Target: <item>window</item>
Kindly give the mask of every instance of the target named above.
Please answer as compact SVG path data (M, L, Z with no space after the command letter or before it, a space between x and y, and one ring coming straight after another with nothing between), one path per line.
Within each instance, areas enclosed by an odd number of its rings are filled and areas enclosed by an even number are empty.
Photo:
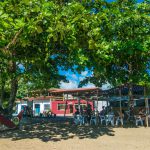
M81 106L83 110L86 108L87 104L80 104L80 108ZM75 104L75 109L79 108L78 107L78 104Z
M136 100L135 102L137 107L144 107L145 105L145 103L144 99L139 99L141 100Z
M44 109L45 111L49 111L50 109L50 104L44 104Z
M25 111L26 105L21 105L21 110Z
M57 107L58 105L58 110L65 110L65 108L66 104L58 104Z
M128 101L124 101L122 105L124 107L128 107Z
M110 102L110 106L115 107L120 107L120 101L112 101L114 102ZM128 105L128 101L123 100L122 102L121 100L121 107L127 107Z

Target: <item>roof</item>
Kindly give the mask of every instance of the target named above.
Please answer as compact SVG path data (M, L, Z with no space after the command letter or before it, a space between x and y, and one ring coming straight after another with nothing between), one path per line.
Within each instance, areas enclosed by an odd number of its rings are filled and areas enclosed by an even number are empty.
M102 91L101 89L97 87L92 87L94 88L85 88L69 89L51 89L47 90L49 96L37 96L39 95L32 97L34 96L30 97L25 97L24 100L30 100L28 101L37 100L50 100L51 97L54 100L56 100L61 97L62 101L64 99L63 96L63 94L68 94L73 95L73 96L82 98L87 99L91 99L91 97L96 96L96 97L100 95Z
M50 98L55 98L52 96L39 96L35 97L25 97L24 100L27 100L31 101L36 100L50 100Z
M65 93L63 94L67 93L65 94L69 93L73 93L84 92L88 92L97 91L101 90L97 87L92 87L94 88L84 88L70 89L59 89L47 90L51 93Z
M117 95L118 97L121 93L122 97L124 95L125 96L129 95L129 91L130 87L128 84L119 86L106 90L102 91L103 95L110 96ZM131 88L132 94L132 95L136 95L140 96L144 95L144 86L136 85L132 84Z

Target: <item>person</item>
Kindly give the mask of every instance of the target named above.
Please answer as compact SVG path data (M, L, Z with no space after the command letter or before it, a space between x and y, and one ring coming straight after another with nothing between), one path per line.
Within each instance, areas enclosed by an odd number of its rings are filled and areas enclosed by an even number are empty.
M105 106L102 106L102 109L99 114L101 116L105 116Z
M87 122L90 123L92 110L91 107L91 106L92 105L88 104L86 112L87 114Z
M87 107L84 107L82 117L83 115L84 121L84 123L88 123L87 119L88 121L87 116Z
M112 107L111 106L110 110L106 116L106 125L110 124L109 123L113 126L114 126L114 112Z
M134 106L132 104L130 107L130 111L129 109L130 113L130 116L134 116Z
M83 108L84 107L80 106L80 114L83 115Z
M80 113L78 108L77 108L75 113L74 114L74 122L76 125L81 124L82 124Z
M132 105L130 105L128 117L127 121L130 121L128 122L133 123L135 121L135 117L134 106Z
M110 107L110 109L108 113L108 115L114 115L114 112L112 107Z
M139 113L138 114L142 117L146 116L145 115L144 109L142 107L140 110L139 108Z
M145 111L142 107L141 110L140 108L138 114L140 118L141 118L144 123L145 123L146 119Z
M75 114L75 115L79 115L80 113L78 108L77 107Z

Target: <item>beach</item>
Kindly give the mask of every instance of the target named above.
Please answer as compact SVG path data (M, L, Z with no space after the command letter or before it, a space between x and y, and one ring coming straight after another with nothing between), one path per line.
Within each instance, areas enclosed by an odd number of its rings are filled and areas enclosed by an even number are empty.
M26 150L24 149L32 150L36 149L37 150L116 150L114 149L121 150L146 150L150 149L150 128L142 127L114 128L110 127L90 126L79 126L71 125L68 123L62 123L58 124L52 123L48 123L44 124L37 124L33 127L21 131L19 130L15 130L5 131L0 133L0 150Z

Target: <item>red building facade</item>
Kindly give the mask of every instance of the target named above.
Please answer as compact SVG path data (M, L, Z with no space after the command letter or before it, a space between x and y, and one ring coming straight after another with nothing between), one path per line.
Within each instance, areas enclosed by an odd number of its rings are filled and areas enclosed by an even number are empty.
M60 100L60 101L58 100L56 101L52 101L51 104L51 109L52 113L56 114L57 115L69 114L73 114L75 113L77 108L78 108L78 100L63 100L65 101ZM94 106L92 101L88 101L88 102L85 100L80 100L80 107L82 107L83 111L85 107L89 104L91 105L92 110L94 110Z

